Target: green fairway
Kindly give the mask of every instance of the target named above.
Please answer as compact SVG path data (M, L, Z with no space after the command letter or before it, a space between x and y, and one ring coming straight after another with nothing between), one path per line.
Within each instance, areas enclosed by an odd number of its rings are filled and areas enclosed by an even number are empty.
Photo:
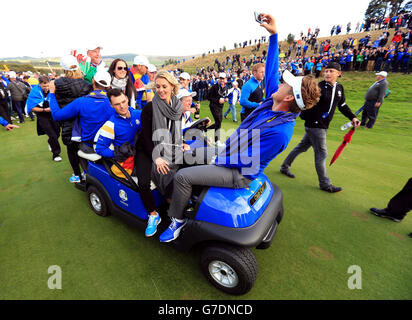
M301 139L304 133L303 120L297 120L293 137L287 149L269 165L264 173L283 190L285 214L271 247L266 250L251 249L257 258L259 269L255 287L247 294L240 297L229 296L212 287L200 272L198 252L181 253L159 243L158 235L151 239L146 239L143 232L134 229L115 217L102 218L94 214L89 207L86 195L67 181L72 172L63 143L62 163L54 163L48 149L46 136L37 137L35 122L28 121L12 132L0 131L0 299L412 299L412 239L407 236L412 230L412 212L400 223L376 217L368 212L370 207L384 208L390 198L398 192L412 175L412 76L388 74L391 94L384 102L374 128L370 130L362 128L357 129L351 142L334 165L327 169L333 185L344 187L342 193L330 194L319 190L314 163L314 153L311 149L297 158L291 169L297 178L290 179L279 173L280 164ZM344 84L348 105L354 112L361 107L366 90L375 80L374 73L347 73L338 81ZM328 163L347 131L341 131L340 126L349 121L337 110L328 132ZM58 265L62 272L62 290L48 289L48 267ZM355 265L362 269L362 289L348 289L348 268ZM208 104L203 102L200 116L210 116ZM235 128L230 116L223 121L223 128Z

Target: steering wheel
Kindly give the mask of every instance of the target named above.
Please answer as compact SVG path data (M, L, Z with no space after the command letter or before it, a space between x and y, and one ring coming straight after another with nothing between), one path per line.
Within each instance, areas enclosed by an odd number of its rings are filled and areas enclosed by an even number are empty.
M203 131L206 131L207 124L209 123L210 119L208 118L203 118L194 122L191 126L187 128L187 130L196 129Z

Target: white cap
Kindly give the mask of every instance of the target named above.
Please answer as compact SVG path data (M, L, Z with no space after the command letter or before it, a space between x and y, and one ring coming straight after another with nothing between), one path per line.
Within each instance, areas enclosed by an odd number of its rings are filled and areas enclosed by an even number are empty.
M219 78L226 78L226 73L222 72L220 73L219 74Z
M97 71L93 78L95 81L95 82L104 87L109 87L111 84L111 75L106 71L102 69L98 70Z
M382 71L378 73L375 74L378 76L382 76L386 78L387 76L387 72L386 71Z
M192 96L192 97L196 96L196 92L190 92L186 89L182 88L184 89L179 89L177 96L176 96L179 100L184 97Z
M97 49L98 48L101 50L103 50L103 47L99 45L93 44L91 45L89 45L86 50L86 51L93 50Z
M238 82L237 81L233 81L232 84L233 85L238 85Z
M157 67L155 65L151 64L149 64L148 68L148 72L152 72L150 73L155 72L157 71Z
M282 73L282 77L285 82L286 83L292 87L295 100L298 106L301 110L305 110L306 106L305 108L304 102L302 96L301 89L303 77L302 76L298 77L295 77L290 71L286 70Z
M190 80L190 75L186 72L184 72L180 74L179 77L180 78L181 78L185 80Z
M142 55L139 55L134 58L133 64L136 65L142 65L147 67L148 68L150 64L148 59L146 59L148 58Z
M73 71L78 70L79 66L77 59L72 55L68 55L61 57L60 64L63 70L69 71Z
M16 78L17 77L16 72L12 71L10 71L9 74L9 78Z

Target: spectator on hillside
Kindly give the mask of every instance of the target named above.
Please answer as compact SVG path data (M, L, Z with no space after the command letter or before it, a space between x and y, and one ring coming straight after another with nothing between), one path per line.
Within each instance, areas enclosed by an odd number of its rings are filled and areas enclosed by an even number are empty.
M351 23L350 21L347 25L347 34L349 34L351 30Z

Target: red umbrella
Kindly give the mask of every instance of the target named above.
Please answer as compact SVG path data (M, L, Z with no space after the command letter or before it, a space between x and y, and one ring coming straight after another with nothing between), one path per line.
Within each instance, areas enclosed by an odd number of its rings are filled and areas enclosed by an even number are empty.
M341 144L337 149L331 160L330 165L331 166L338 158L348 143L350 143L351 140L354 132L355 132L355 128L353 128L344 136L344 140Z

